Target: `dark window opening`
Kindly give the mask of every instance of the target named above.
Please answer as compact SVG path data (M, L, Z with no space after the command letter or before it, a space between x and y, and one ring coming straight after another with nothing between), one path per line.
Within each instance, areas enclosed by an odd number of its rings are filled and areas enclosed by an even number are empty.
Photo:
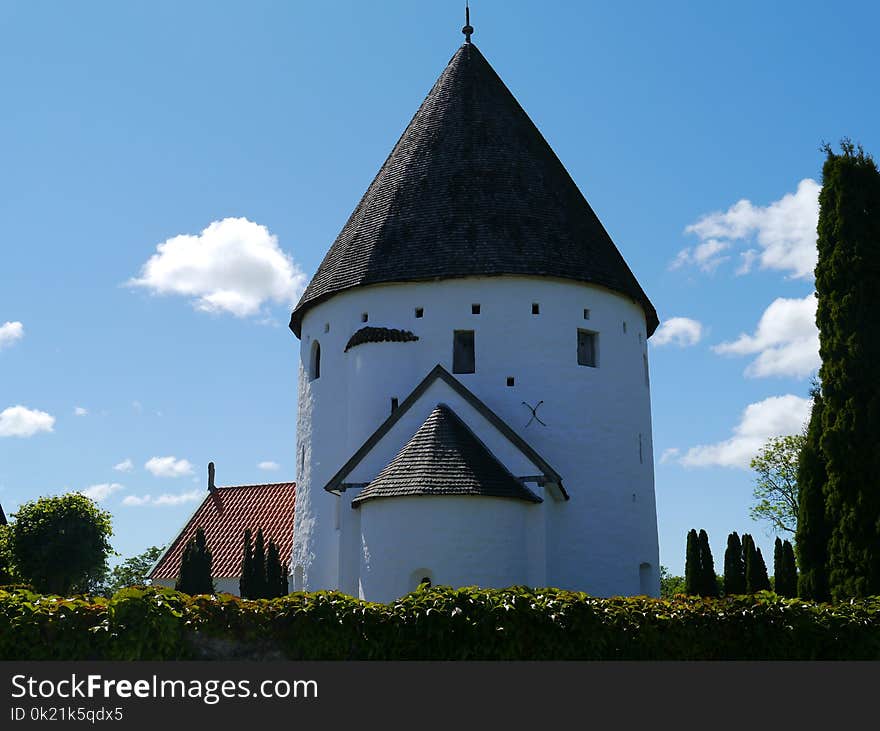
M471 309L472 314L476 315L480 315L481 309L480 304L472 304Z
M424 313L424 309L420 307L416 307L418 308L415 308L415 317L418 318L422 318Z
M365 323L368 321L368 314L367 312L363 312L361 316L361 321Z
M319 343L316 339L312 345L310 359L310 363L309 370L310 380L315 380L321 377L321 351Z
M540 314L540 308L539 303L532 303L532 308L531 310L533 315L537 315Z
M649 371L648 360L647 355L643 354L644 376L646 386L649 386L650 383L649 378Z
M507 377L506 381L506 385L509 387L513 387L515 385L515 381L514 377Z
M324 331L325 333L329 333L330 329L330 325L329 323L325 323L324 327Z
M453 355L453 373L475 373L475 351L474 330L454 330Z
M396 397L392 397L391 400L391 413L394 413L397 409L399 405L398 398Z
M626 333L627 331L627 324L624 320L623 322L623 332Z
M590 309L586 308L583 311L583 319L588 320L590 319Z
M597 365L597 333L579 329L577 333L577 361L579 365L594 367Z

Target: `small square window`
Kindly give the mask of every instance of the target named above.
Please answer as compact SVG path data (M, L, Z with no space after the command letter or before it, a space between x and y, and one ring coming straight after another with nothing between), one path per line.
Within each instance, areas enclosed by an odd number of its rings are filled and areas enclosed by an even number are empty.
M415 308L415 317L418 318L422 318L424 313L424 309L422 307L419 307Z
M583 313L583 319L588 320L590 319L590 309L586 308L584 308Z
M481 311L481 305L476 303L471 305L471 311L473 315L479 315Z
M361 321L365 323L368 321L368 314L369 313L365 312L361 314Z
M597 367L597 333L581 329L577 330L577 361L579 365L593 367Z
M399 402L397 397L392 397L391 400L391 413L394 413L397 409L399 405Z
M539 303L532 303L532 307L531 310L533 315L537 315L540 314L540 308Z
M506 385L509 387L513 387L515 385L515 381L514 377L507 377L506 381Z

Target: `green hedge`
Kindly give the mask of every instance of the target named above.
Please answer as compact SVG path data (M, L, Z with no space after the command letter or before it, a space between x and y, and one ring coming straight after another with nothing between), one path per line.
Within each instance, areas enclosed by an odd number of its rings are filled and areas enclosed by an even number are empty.
M296 593L279 599L247 601L227 595L191 597L168 589L134 588L123 590L110 599L87 597L64 598L38 595L21 588L0 589L0 659L116 660L246 658L312 660L458 660L807 660L811 659L880 660L880 597L833 605L783 599L771 593L713 599L680 596L668 601L643 597L602 599L575 592L517 587L501 590L436 588L415 592L389 604L368 603L337 592Z

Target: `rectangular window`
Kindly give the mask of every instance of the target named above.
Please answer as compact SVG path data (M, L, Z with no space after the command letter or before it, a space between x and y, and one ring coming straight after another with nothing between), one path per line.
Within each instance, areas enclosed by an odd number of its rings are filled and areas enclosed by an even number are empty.
M424 312L423 308L419 307L415 308L415 317L418 318L422 318Z
M513 377L507 377L506 382L507 386L512 388L515 384L515 378Z
M531 310L533 315L537 315L540 314L540 308L539 303L532 303L532 310Z
M475 373L475 351L474 330L454 330L453 355L453 373Z
M394 413L397 409L399 405L399 402L397 397L392 397L391 400L391 413Z
M480 315L481 309L480 304L474 303L471 307L472 314L476 315Z
M597 333L581 329L577 330L577 361L579 365L597 367Z
M365 312L361 314L361 321L365 323L368 321L368 314L369 313Z
M583 319L588 320L590 319L590 309L586 308L583 311Z

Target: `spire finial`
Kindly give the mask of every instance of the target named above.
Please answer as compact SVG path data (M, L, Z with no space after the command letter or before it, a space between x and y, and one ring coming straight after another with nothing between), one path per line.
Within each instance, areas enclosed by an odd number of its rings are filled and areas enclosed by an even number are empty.
M469 14L469 6L467 0L466 1L466 25L462 28L462 32L465 36L467 45L471 43L471 36L474 31L473 27L470 25Z

